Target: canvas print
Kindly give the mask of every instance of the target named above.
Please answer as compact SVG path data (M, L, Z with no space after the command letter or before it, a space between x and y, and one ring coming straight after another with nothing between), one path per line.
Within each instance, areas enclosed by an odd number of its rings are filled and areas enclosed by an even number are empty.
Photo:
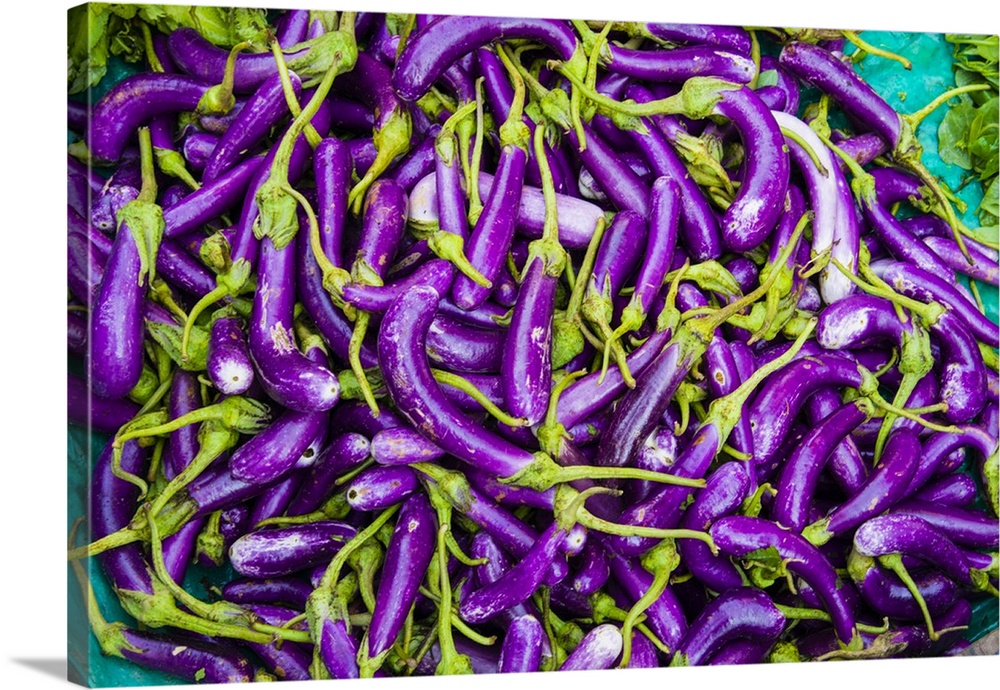
M693 666L952 656L996 650L998 565L998 36L454 15L411 14L100 3L68 10L68 563L70 680L93 687L624 669Z

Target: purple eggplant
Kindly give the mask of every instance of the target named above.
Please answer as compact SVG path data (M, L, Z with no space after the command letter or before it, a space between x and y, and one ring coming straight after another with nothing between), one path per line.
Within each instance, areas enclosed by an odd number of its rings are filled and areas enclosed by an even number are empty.
M334 521L320 521L303 525L259 530L238 538L229 550L229 557L234 569L243 576L257 578L268 578L284 576L326 562L339 551L342 546L356 534L356 530L348 524Z
M208 347L207 372L213 384L222 393L228 395L241 395L249 390L254 382L254 372L241 320L236 317L222 317L212 322Z
M712 601L698 617L692 622L687 634L676 651L675 660L679 657L683 664L693 666L702 665L725 645L733 640L747 638L772 644L776 642L786 625L785 617L765 592L751 588L738 588L725 591Z
M437 524L434 512L426 496L419 492L409 496L398 513L397 521L387 548L371 623L366 632L358 651L358 663L362 677L370 677L379 667L401 631L403 623L416 597L418 588L433 555L436 543Z
M408 467L374 467L364 472L347 485L346 494L346 501L352 509L360 511L379 511L401 502L420 487L416 472Z

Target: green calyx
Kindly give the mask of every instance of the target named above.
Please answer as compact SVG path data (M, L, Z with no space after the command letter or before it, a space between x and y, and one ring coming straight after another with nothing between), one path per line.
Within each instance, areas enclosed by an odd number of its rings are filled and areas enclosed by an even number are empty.
M292 59L287 62L289 68L301 78L304 90L316 86L331 69L335 69L339 73L350 72L356 62L358 49L352 32L338 30L327 32L292 48L297 51L307 47L308 50L305 54Z
M140 268L138 282L140 286L145 284L147 277L150 282L155 278L155 267L159 246L165 230L162 208L154 203L137 199L125 205L117 214L117 222L119 230L124 226L132 236L138 251L140 260Z
M187 169L184 158L177 150L156 148L154 152L158 168L165 174L180 179L193 190L199 189L201 185L191 174Z
M551 354L553 371L559 369L579 355L583 351L585 344L584 337L577 324L570 322L565 319L556 317L553 322L552 354Z
M188 333L188 342L185 354L182 347L185 328L177 324L170 324L157 321L146 321L146 328L153 340L162 347L172 361L183 370L194 372L200 372L206 370L209 339L209 335L205 328L197 326L191 326Z
M299 229L297 212L298 202L286 189L287 185L282 181L271 177L260 186L256 193L256 202L258 206L258 215L253 224L254 235L259 240L269 236L277 249L282 249L290 243Z
M464 238L459 235L441 230L437 230L429 235L426 240L429 248L440 258L448 261L464 275L478 285L488 289L493 288L493 283L479 272L468 259L464 251Z
M394 111L391 116L380 128L376 129L373 135L373 141L377 151L376 158L363 177L351 190L348 197L348 205L355 214L359 214L366 191L371 185L388 167L395 158L407 152L410 147L412 132L412 123L408 111L404 110Z

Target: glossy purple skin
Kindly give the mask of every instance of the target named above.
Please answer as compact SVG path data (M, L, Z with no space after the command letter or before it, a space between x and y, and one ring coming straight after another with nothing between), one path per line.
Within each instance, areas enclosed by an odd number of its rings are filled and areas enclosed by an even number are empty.
M671 82L681 83L694 76L714 77L730 82L748 84L756 74L756 66L749 57L727 52L711 46L701 46L680 47L669 50L636 50L608 44L610 59L605 66L610 72L629 76L639 81Z
M397 297L414 285L428 285L443 294L450 288L456 273L451 263L442 259L431 259L406 276L383 286L370 286L357 283L350 283L344 286L342 293L345 301L361 310L376 313L384 313Z
M230 560L234 569L241 575L258 579L284 576L326 562L336 554L345 543L355 536L356 529L345 523L334 521L319 521L308 524L266 529L249 533L236 540L229 550Z
M340 75L334 82L334 90L366 105L372 110L376 130L380 129L389 121L407 112L407 106L397 96L393 89L391 69L365 52L360 51L353 69Z
M303 475L301 471L293 471L286 474L280 479L269 485L265 491L254 500L250 508L248 523L250 529L255 529L260 522L283 515L288 504L296 494L303 480Z
M139 74L127 77L116 84L94 105L90 122L90 129L87 143L93 160L97 163L118 162L129 140L141 124L160 114L187 111L193 111L213 83L182 75L152 72Z
M280 76L276 73L264 81L247 101L240 113L220 139L206 165L201 178L204 185L218 178L234 166L247 151L251 150L289 113ZM302 92L301 81L294 72L289 72L289 78L296 98L300 97Z
M298 292L298 297L333 354L341 361L347 362L349 358L349 345L353 330L353 323L346 318L341 310L333 305L329 294L322 285L322 275L308 242L303 241L298 243L296 267L296 281ZM368 368L378 365L377 353L371 339L369 338L362 342L360 353L360 360L363 367Z
M681 188L674 179L666 176L660 176L653 183L650 198L651 211L647 244L640 269L636 278L632 301L648 311L663 283L664 277L670 268L677 239L679 217L683 207L681 203Z
M122 632L125 643L120 650L125 659L140 666L168 673L190 683L223 683L252 682L255 669L249 659L236 649L227 644L172 633L168 635L123 627Z
M543 644L545 640L545 633L541 624L534 616L527 614L514 619L508 627L505 633L500 653L497 669L499 673L525 673L538 671L540 666Z
M786 623L785 617L777 608L767 593L753 588L736 588L723 592L707 606L697 618L693 620L687 634L676 652L683 655L690 667L702 665L727 644L735 639L748 638L773 644L783 631Z
M554 521L537 539L526 553L521 557L521 561L499 579L465 595L459 605L459 615L467 622L477 624L490 620L506 609L525 602L542 583L546 574L560 555L560 547L565 540L567 532Z
M315 150L313 156L313 168L317 195L316 212L320 228L320 243L325 254L335 267L347 268L343 255L343 238L347 208L347 197L351 183L351 160L348 147L337 137L327 137L322 140Z
M512 567L512 559L501 547L496 540L483 530L473 536L469 549L469 555L476 559L486 559L485 563L475 566L472 571L474 583L470 584L472 588L486 586L502 578ZM540 615L535 606L530 601L509 607L500 613L496 622L499 627L506 628L519 617Z
M957 284L953 270L922 242L909 233L899 220L892 215L890 211L875 199L863 197L861 201L862 210L869 226L873 229L877 237L895 259L917 265L939 278L953 284Z
M448 150L447 140L450 140L450 160L436 150L434 171L436 180L438 221L441 230L460 236L467 241L469 236L468 212L466 208L466 195L462 187L463 172L458 154L459 146L459 138L452 132L441 131L437 138L439 143L435 143L435 149L441 147Z
M805 401L818 389L830 386L845 386L858 387L861 383L861 376L857 364L841 356L830 354L793 361L767 379L745 413L749 416L754 439L755 463L761 466L768 463L787 435L793 421Z
M390 397L399 411L413 426L445 451L468 463L502 477L513 475L534 461L534 456L486 430L458 410L443 394L431 373L427 358L419 354L424 352L426 339L440 297L432 287L414 287L396 300L386 313L378 337L379 361Z
M866 603L880 615L906 621L922 620L923 614L909 590L896 575L881 568L871 568L865 572L864 580L856 585ZM959 588L950 578L938 571L931 570L912 574L913 578L926 603L931 616L935 617L944 613L953 606L959 595Z
M720 224L724 243L730 250L742 252L761 244L770 235L780 215L790 175L789 157L784 148L784 138L770 111L750 89L744 87L737 90L728 90L721 92L722 99L716 104L714 111L730 120L738 132L746 150L742 183L732 204L723 214Z
M672 650L676 648L687 633L688 623L679 599L669 584L663 594L644 612L647 617L646 624L658 638ZM640 565L636 559L628 559L609 553L609 560L614 583L620 587L624 596L630 604L638 601L649 589L653 581L653 576Z
M192 257L179 244L165 238L160 242L156 260L156 268L157 276L162 278L171 285L195 297L200 297L212 291L217 285L214 275L207 270L203 264Z
M333 119L331 125L334 130L345 130L359 134L370 134L374 126L374 118L370 109L361 103L334 95L329 95L328 99L332 107L332 115Z
M359 245L351 266L357 266L359 262L363 262L381 278L385 276L395 257L405 226L407 203L407 196L400 186L388 179L381 179L374 182L369 188L365 196L363 212L363 227Z
M405 156L399 157L386 172L386 177L393 180L409 194L419 181L435 170L435 162L434 139L437 135L439 126L435 124L431 126L421 141L411 147L410 151Z
M288 408L263 430L233 452L229 462L229 470L236 480L267 485L279 479L292 470L298 459L328 421L329 417L325 411L315 412L302 412Z
M754 481L742 462L726 462L709 476L705 487L696 494L694 501L685 511L680 527L705 532L717 518L736 513L742 502L752 493ZM731 588L740 588L743 584L743 580L738 570L728 558L712 555L708 545L696 540L682 539L677 541L677 547L683 562L694 577L715 592L723 592Z
M566 23L552 20L456 16L439 17L409 38L393 70L392 81L398 96L411 103L423 96L446 69L462 57L480 47L497 40L523 38L540 42L554 50L560 59L569 60L577 47L576 36Z
M106 181L88 167L72 156L67 156L67 179L68 185L67 202L69 207L82 217L86 215L90 202L91 195L96 196L100 193Z
M359 176L365 175L377 156L377 151L374 141L371 137L359 137L361 138L352 139L347 142L348 147L351 155L351 159L354 170Z
M138 497L138 487L114 476L112 469L112 446L109 440L93 465L90 486L90 539L99 539L127 526L134 516ZM148 594L153 593L150 569L145 560L141 544L137 542L106 551L97 556L97 560L112 586L121 591L132 591ZM149 449L140 447L135 440L125 442L122 447L121 470L142 476L147 470L149 459Z
M663 529L670 529L678 525L684 513L682 507L697 491L688 487L667 485L655 491L641 503L628 506L614 520L622 524L641 525ZM687 478L703 478L723 443L718 426L712 423L705 423L700 426L671 469L671 475ZM608 547L617 553L627 557L638 556L647 551L657 543L656 538L609 536L604 540Z
M72 311L67 311L67 346L68 352L79 355L84 355L87 351L88 324L86 318L78 312Z
M931 482L913 494L913 499L932 504L939 504L943 506L962 508L969 508L975 500L978 491L975 481L971 476L964 474L950 474Z
M386 651L393 644L416 597L418 588L433 556L436 542L437 523L434 512L427 498L421 491L408 497L398 514L396 525L387 548L376 598L376 605L363 645L369 658L374 658Z
M705 360L708 388L712 398L719 398L734 392L743 382L729 346L720 336L715 336L710 342L705 354ZM749 422L747 415L742 415L732 431L728 442L735 450L753 456L753 439Z
M430 462L442 456L446 453L426 439L417 432L407 427L397 427L380 431L371 440L371 456L379 465L388 466L408 465L415 462Z
M309 10L287 10L275 21L275 32L279 45L286 50L306 39L309 26Z
M263 661L266 669L280 680L307 680L311 678L309 668L312 661L312 653L308 647L300 643L281 641L267 644L253 643L245 643ZM251 604L246 608L263 623L274 626L283 626L300 613L298 611L268 604ZM305 629L304 626L298 625L295 629Z
M586 138L586 148L580 151L581 143L574 128L566 133L567 140L583 165L587 169L615 207L619 210L630 210L645 218L649 217L649 188L642 180L619 156L619 152L598 136L594 130L584 124L584 134Z
M260 604L283 605L299 610L304 610L309 595L313 590L307 581L292 577L266 579L237 579L231 580L223 585L221 590L223 599L240 604Z
M405 467L372 467L356 478L347 486L346 499L352 509L360 511L378 511L401 502L421 486L416 472L410 468Z
M914 433L906 429L897 429L890 434L878 463L874 466L864 486L853 496L839 506L827 516L826 530L833 534L841 534L859 525L866 520L893 506L904 495L918 463L921 450L919 439Z
M941 415L950 423L963 423L971 421L980 413L987 401L986 368L982 361L976 340L966 327L960 317L952 311L945 311L929 329L932 340L938 344L940 351L940 399L949 406Z
M926 237L921 240L925 246L938 257L950 268L963 274L994 286L1000 285L1000 272L995 255L991 256L979 250L968 241L967 248L973 259L973 263L969 263L954 240L947 237Z
M498 477L487 472L469 467L464 470L466 476L473 488L497 504L513 506L527 506L547 510L552 507L554 498L554 489L550 489L544 492L540 492L534 489L501 483Z
M516 558L526 558L541 538L535 529L522 521L513 514L476 489L470 487L468 494L468 502L463 511L464 515L488 534L506 551ZM568 572L568 567L563 559L549 559L549 563L543 567L542 580L546 585L553 585L565 578ZM551 510L551 504L547 507Z
M592 274L588 283L587 296L599 296L608 291L608 296L612 298L624 287L625 281L634 271L642 257L642 251L646 246L648 229L643 217L634 212L626 210L618 212L602 238L595 260Z
M489 193L483 201L484 206L465 247L465 252L471 264L490 282L496 279L512 242L518 216L527 158L525 150L509 144L502 147L495 176ZM490 289L477 284L464 275L457 275L451 290L452 301L459 307L466 310L475 309L489 297Z
M238 201L242 199L251 181L258 173L264 160L262 156L256 156L236 165L223 176L191 193L175 205L165 207L163 211L165 226L164 236L169 238L177 237L201 228L206 223L223 214Z
M957 545L974 549L995 551L998 547L1000 528L996 517L976 510L950 506L939 503L929 503L914 497L891 507L890 514L915 516L926 522Z
M257 285L250 321L248 337L249 351L260 381L270 397L283 406L301 412L319 412L330 409L339 401L340 389L337 377L325 366L311 360L296 347L293 331L293 313L296 296L295 265L297 243L305 239L298 237L281 250L276 249L268 237L261 241Z
M811 505L822 472L833 452L866 417L863 407L852 402L840 407L810 429L783 463L776 486L777 493L771 505L771 518L780 525L799 532L809 523Z
M95 293L91 307L90 348L90 379L92 389L97 396L108 398L124 397L138 382L141 375L144 356L143 342L145 328L143 318L144 297L148 283L145 279L140 286L139 278L141 267L138 248L130 230L123 224L116 233L115 240L106 264L102 280Z
M574 591L584 595L590 595L604 587L610 576L609 560L604 547L598 539L588 539L575 570L571 577L570 584Z
M675 342L670 342L642 372L636 382L636 387L627 391L615 408L609 428L598 446L597 464L606 466L623 467L629 464L655 426L658 419L693 365L696 355L691 347L682 347Z
M780 66L776 58L762 55L760 59L760 70L761 74L767 71L774 71L777 76L777 81L774 87L780 89L785 97L785 105L779 109L791 115L798 115L800 99L800 91L798 83L790 74Z
M367 438L358 433L349 432L334 436L319 455L313 465L307 469L303 482L298 492L293 498L286 509L286 515L304 515L320 508L323 503L340 489L334 484L337 478L362 463L369 455L370 444Z
M820 46L796 41L785 44L779 58L779 65L795 76L829 94L847 114L878 135L893 149L899 144L902 130L901 118L891 106L884 100L848 65Z
M902 513L892 513L872 518L860 526L856 531L853 538L854 549L861 555L872 557L895 554L900 554L924 559L962 585L971 586L970 566L961 549L941 531L917 515Z
M864 483L867 477L868 469L853 438L847 436L833 448L827 464L834 479L848 496L853 495ZM808 423L813 426L817 425L841 407L842 403L839 392L834 388L826 388L818 391L812 395L808 401L806 410Z
M690 44L704 44L717 46L744 56L749 55L751 50L751 41L748 33L741 27L699 24L661 23L645 23L645 28L652 36L671 43Z
M551 360L552 348L552 319L555 307L558 278L547 271L547 262L540 256L531 257L523 272L518 299L513 311L509 330L504 340L503 356L500 367L500 380L507 411L513 416L525 419L530 426L541 421L547 410L552 382Z
M198 435L201 424L190 424L169 433L169 441L163 453L164 474L168 480L172 479L188 466L200 449ZM179 369L174 372L168 400L168 409L171 420L202 407L200 384L193 373Z
M97 247L84 233L71 229L67 236L67 285L69 290L79 303L89 306L98 290L104 274L105 257L102 257ZM88 322L87 329L91 328Z
M504 355L505 331L483 329L466 325L441 313L433 318L427 337L426 350L428 356L435 366L450 371L476 373L494 373L500 371ZM432 285L411 286L410 290L417 289L433 289Z
M833 567L819 550L799 535L783 529L774 523L764 519L746 516L728 516L720 519L714 523L709 532L721 553L739 558L759 549L773 547L784 561L789 572L805 580L821 599L831 617L839 639L845 643L849 643L855 631L854 623L850 608L840 588L838 576Z
M610 368L602 384L598 384L599 372L589 374L579 379L564 390L557 403L557 420L568 428L591 416L596 412L605 408L626 390L625 383L618 368ZM671 332L667 330L654 332L645 342L626 357L631 373L640 379L645 377L644 372L670 340Z
M207 373L214 386L222 393L228 395L240 395L249 390L254 381L254 372L241 319L237 317L222 317L214 321L210 331L207 362Z
M193 28L181 27L170 34L168 41L169 51L181 71L212 83L221 81L229 55L229 51L213 45L205 39ZM259 53L243 53L237 56L234 74L233 90L237 93L252 93L269 77L277 73L277 66L273 55L267 51ZM285 59L290 62L307 54L309 48L285 54Z

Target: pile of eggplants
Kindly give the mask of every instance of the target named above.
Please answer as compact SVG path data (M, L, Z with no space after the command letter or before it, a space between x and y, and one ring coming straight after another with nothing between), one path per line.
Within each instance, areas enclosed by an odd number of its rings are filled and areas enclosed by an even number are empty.
M129 618L114 622L91 597L90 620L102 652L194 682L544 671L956 654L969 644L973 606L997 596L998 326L984 313L978 290L998 287L997 247L963 227L942 184L927 172L915 134L920 118L895 112L853 67L850 32L288 10L274 13L270 45L216 47L190 28L148 33L147 60L90 105L70 102L69 128L78 138L68 159L69 418L109 439L90 467L90 514L68 554L73 564L94 557ZM207 592L185 577L193 563L216 576Z

